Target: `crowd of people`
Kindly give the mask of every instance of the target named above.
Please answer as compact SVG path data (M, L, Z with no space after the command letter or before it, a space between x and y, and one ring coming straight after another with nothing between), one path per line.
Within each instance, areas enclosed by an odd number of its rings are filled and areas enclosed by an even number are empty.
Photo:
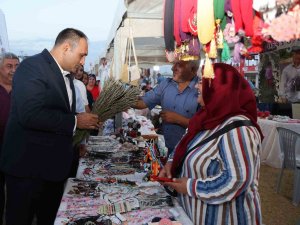
M179 60L174 62L172 69L173 73L172 78L165 78L158 74L156 86L150 88L132 107L137 109L154 108L157 104L163 108L160 114L163 125L163 133L169 153L167 162L158 176L171 178L173 182L161 182L164 186L177 192L180 203L194 224L233 224L244 225L262 224L258 184L261 144L263 136L257 122L256 99L247 80L232 66L221 63L214 64L215 79L198 78L199 60L185 61ZM0 99L1 103L0 118L0 213L2 217L6 200L6 225L30 225L35 216L39 225L53 224L61 199L66 179L74 174L81 153L84 149L84 144L74 147L71 141L76 128L94 130L98 128L102 122L98 116L92 113L93 102L101 95L101 79L106 80L109 76L106 59L102 59L100 82L95 74L87 74L84 70L85 57L88 53L87 35L77 29L67 28L59 33L51 50L44 49L41 53L28 58L19 63L18 57L11 53L4 53L0 59ZM147 85L150 81L148 76L141 81Z

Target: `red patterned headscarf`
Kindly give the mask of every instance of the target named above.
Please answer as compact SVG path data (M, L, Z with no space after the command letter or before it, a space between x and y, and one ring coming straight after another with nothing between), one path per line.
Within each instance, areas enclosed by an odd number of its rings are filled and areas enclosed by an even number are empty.
M205 105L189 120L188 132L182 139L175 150L172 166L172 174L175 175L176 168L186 152L188 143L192 140L197 133L203 130L210 130L216 127L230 117L238 115L244 115L249 118L259 131L263 138L259 125L257 123L257 110L255 96L249 85L247 80L244 79L235 68L229 65L221 63L216 63L214 66L215 78L210 80L203 78L202 81L202 92Z

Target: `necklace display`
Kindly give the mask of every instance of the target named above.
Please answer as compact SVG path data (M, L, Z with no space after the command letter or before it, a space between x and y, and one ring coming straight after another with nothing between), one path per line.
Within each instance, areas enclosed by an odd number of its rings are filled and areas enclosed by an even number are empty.
M128 124L128 129L122 129L119 134L112 136L103 136L89 137L86 156L80 159L79 166L77 173L77 178L68 180L55 223L55 225L72 225L129 224L137 225L146 224L152 221L153 217L158 216L162 218L169 218L173 215L170 210L173 206L172 199L158 183L144 181L149 179L149 174L158 173L158 168L153 167L155 161L160 166L162 165L159 151L154 141L152 140L146 142L140 138L137 130L141 127L134 121ZM136 145L145 146L144 149ZM141 145L141 140L145 143ZM148 153L148 159L145 157Z

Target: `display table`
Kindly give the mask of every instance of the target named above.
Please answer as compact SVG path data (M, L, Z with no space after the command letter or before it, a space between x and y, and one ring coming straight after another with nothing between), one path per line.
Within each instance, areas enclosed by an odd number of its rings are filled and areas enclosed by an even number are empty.
M68 179L61 203L55 221L55 225L96 224L125 224L132 225L151 224L161 218L177 220L176 224L192 225L193 224L175 198L170 197L160 183L148 181L147 175L152 165L149 159L148 152L153 160L157 157L158 151L151 141L146 142L140 138L133 140L130 137L131 142L120 143L121 137L111 136L91 136L87 143L87 151L86 156L80 159L76 179ZM144 147L137 147L144 142Z
M105 177L114 177L118 179L126 180L139 183L143 182L143 178L146 174L146 172L142 171L141 166L134 166L135 162L128 156L122 156L117 158L113 157L108 159L104 159L90 158L88 157L80 159L76 177L82 180L97 181L101 180ZM120 160L117 164L116 160Z
M173 217L182 224L187 225L191 225L193 224L185 213L183 209L178 205L177 201L166 194L164 189L156 182L148 182L143 185L136 186L125 183L114 183L111 181L106 182L84 181L77 179L69 179L66 185L64 193L57 215L54 225L77 224L112 224L121 224L136 225L147 224L152 221L155 217L166 218Z
M261 159L262 163L263 163L275 168L281 168L282 162L282 155L280 149L278 134L277 129L275 128L280 127L288 129L289 129L298 133L300 133L300 123L289 123L279 122L271 120L265 119L258 119L258 123L260 126L264 136L264 139L262 143L262 150ZM299 149L300 152L300 146L298 149ZM298 156L300 153L299 151Z

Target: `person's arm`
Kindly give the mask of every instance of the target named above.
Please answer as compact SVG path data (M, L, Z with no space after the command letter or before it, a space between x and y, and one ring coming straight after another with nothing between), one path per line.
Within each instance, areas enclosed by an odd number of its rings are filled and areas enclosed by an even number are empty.
M48 82L40 73L42 73L36 65L39 62L33 61L26 61L18 68L18 72L15 77L14 84L14 97L17 107L16 109L18 113L20 122L22 126L38 130L55 133L69 135L73 135L73 132L76 121L75 116L71 113L64 112L54 107L47 103L49 100L48 92L50 92ZM91 114L89 115L83 115L77 118L77 124L81 128L88 128L87 123L83 124L82 120L84 117L84 122L88 121L90 126L94 124L95 120L98 121L97 115ZM55 99L53 99L53 105L55 105Z
M144 96L140 96L136 104L130 107L137 109L142 109L149 108L150 110L154 108L155 106L160 104L161 102L161 97L163 90L166 85L167 84L162 84L155 87L155 88L147 92L146 92Z
M188 127L189 122L189 118L183 116L175 112L169 111L161 111L160 114L161 117L164 122L169 123L174 123L186 128L187 127Z
M143 109L148 108L144 101L140 98L139 98L137 102L133 105L131 107L135 109Z

